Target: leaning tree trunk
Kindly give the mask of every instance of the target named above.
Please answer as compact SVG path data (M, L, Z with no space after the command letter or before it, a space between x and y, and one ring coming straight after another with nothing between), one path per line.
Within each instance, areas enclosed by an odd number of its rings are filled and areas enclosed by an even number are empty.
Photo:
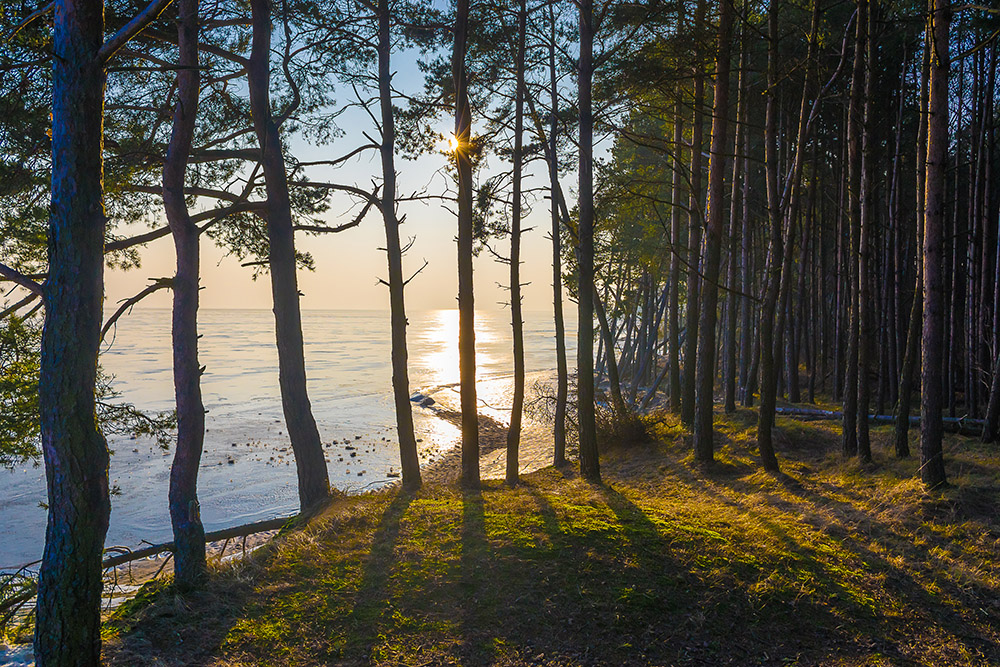
M399 233L399 220L396 213L396 175L394 159L395 135L395 120L392 101L390 58L392 46L390 32L391 14L388 0L378 0L378 53L380 106L382 126L381 158L383 175L381 206L386 236L386 248L388 264L388 284L390 302L392 384L399 444L403 487L412 490L420 487L421 479L417 446L415 437L411 403L409 399L408 358L406 332L407 323L404 298L405 281L402 264L402 252Z
M945 225L948 130L948 92L950 7L948 0L929 0L931 24L926 48L930 49L930 68L928 114L924 242L923 248L924 312L922 335L921 410L921 476L924 483L932 489L946 483L942 444L942 402L944 339L944 229Z
M561 252L561 228L558 204L560 197L558 162L558 135L559 121L558 117L559 99L556 64L556 24L553 6L549 4L549 82L551 99L549 139L551 157L548 162L551 202L551 227L553 286L553 306L557 367L556 403L554 413L554 466L560 466L566 464L566 413L568 394L568 375L563 306Z
M526 24L527 16L526 0L519 0L516 55L515 60L515 109L513 163L513 182L511 224L510 284L510 301L513 345L514 381L510 423L507 435L506 468L506 483L512 487L518 483L519 445L525 388L525 370L520 270L522 174L523 170L522 141L524 118L524 80Z
M106 219L103 206L102 151L104 68L97 55L104 36L103 4L101 0L57 0L55 10L53 76L51 201L48 250L49 274L44 287L46 310L41 349L39 388L41 436L47 483L48 516L43 557L39 577L34 643L36 663L40 667L100 665L102 573L101 560L110 513L107 444L96 423L95 386L103 300L103 253Z
M184 195L185 173L194 133L200 90L200 76L198 66L198 0L179 0L178 36L179 68L177 78L178 101L175 108L172 132L163 169L163 196L165 213L175 247L177 268L173 283L172 335L173 353L173 372L177 413L177 442L170 476L169 507L175 546L173 554L176 585L183 589L197 588L203 581L207 572L204 531L197 494L197 477L204 442L205 412L200 385L201 371L198 360L198 336L197 325L200 269L199 230L189 214Z
M478 416L476 385L473 274L473 222L471 146L471 110L468 97L468 80L465 62L468 36L469 0L457 0L452 61L452 72L455 94L455 137L457 144L455 152L458 180L458 280L460 395L462 430L462 483L467 486L476 486L480 483Z
M329 477L318 430L307 393L305 364L290 197L278 126L271 112L269 90L269 58L271 33L270 4L268 0L251 0L253 40L248 69L250 104L254 127L261 150L261 156L267 194L266 212L269 247L269 260L279 365L279 383L285 420L296 461L300 506L303 511L310 510L329 498Z
M579 229L578 266L578 334L577 338L578 410L578 423L581 476L595 482L601 481L596 435L593 345L594 341L594 238L593 145L592 83L594 67L593 60L593 0L581 0L579 7L579 29L580 33L578 91L579 119L579 158L578 225Z
M694 427L695 459L702 463L709 463L714 459L713 427L714 388L716 360L716 328L718 316L718 282L721 277L720 262L725 207L724 196L727 142L731 39L732 35L732 0L720 0L714 107L709 169L708 202L704 267L701 296L701 315L699 327L699 347L697 357L697 388Z

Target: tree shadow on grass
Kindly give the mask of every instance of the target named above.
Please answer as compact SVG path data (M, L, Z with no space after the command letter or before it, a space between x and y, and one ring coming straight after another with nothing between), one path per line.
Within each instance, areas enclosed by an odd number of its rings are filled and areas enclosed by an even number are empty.
M367 659L381 639L379 630L383 623L383 617L389 607L389 583L399 539L402 518L413 501L413 494L401 489L385 510L376 528L370 551L355 598L355 605L346 623L351 630L351 651Z

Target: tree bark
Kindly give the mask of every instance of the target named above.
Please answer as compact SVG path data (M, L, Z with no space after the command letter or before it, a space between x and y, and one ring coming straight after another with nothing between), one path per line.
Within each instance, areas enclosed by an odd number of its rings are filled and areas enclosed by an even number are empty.
M681 416L683 423L692 425L695 417L696 376L700 313L700 282L699 273L701 262L703 217L702 212L702 159L704 100L704 64L700 45L696 47L696 59L694 77L694 93L693 106L691 167L688 218L688 250L687 257L690 267L687 276L687 300L685 312L685 339L684 370L682 379ZM706 0L698 0L695 11L694 22L695 34L701 34L706 10Z
M948 0L929 0L930 22L927 47L930 52L930 71L928 113L924 243L923 249L924 315L922 334L921 411L921 478L928 487L935 488L946 483L942 444L942 389L944 309L944 283L942 275L946 197L945 182L947 172L949 36L951 9Z
M566 413L568 394L568 375L563 306L561 252L561 229L558 203L561 198L558 167L558 120L559 98L556 64L556 24L553 6L549 4L549 81L551 100L549 140L551 157L548 161L551 203L551 225L553 288L553 306L557 368L556 402L554 414L554 466L561 466L566 464Z
M927 100L930 57L928 49L924 49L923 61L921 69L921 84L919 106L919 121L917 141L916 180L916 216L918 253L915 270L915 281L909 322L907 329L906 348L900 375L897 416L894 432L895 453L897 457L904 458L910 455L908 436L914 377L914 372L918 365L920 349L921 324L923 313L923 281L922 272L923 262L920 256L923 246L925 199L925 186L927 151Z
M471 154L472 125L468 89L468 80L465 60L468 40L469 0L457 0L452 61L452 72L455 94L455 137L458 144L455 152L458 180L458 270L460 397L462 419L462 484L468 487L476 487L480 484L478 415L476 379L475 336L473 273L473 194Z
M173 374L177 412L177 442L170 474L169 507L175 544L174 555L175 582L182 590L200 587L207 574L204 528L201 521L197 489L197 477L204 442L205 412L200 385L201 371L198 360L198 318L200 267L199 228L191 219L184 197L185 172L194 134L200 91L200 75L198 67L198 0L179 0L178 33L179 69L177 77L178 102L175 108L172 131L163 170L163 196L165 213L176 251L176 271L173 284L172 336L173 354Z
M705 279L702 283L697 366L697 389L694 426L695 459L706 464L714 460L713 433L713 415L716 350L716 328L718 316L718 282L721 277L720 262L725 209L724 199L728 121L729 85L733 10L731 0L720 0L714 108L710 154L706 235L704 266Z
M101 558L109 519L108 448L96 422L95 387L103 301L103 249L106 221L103 203L103 103L105 76L102 62L97 57L105 33L102 0L56 0L53 49L52 170L48 252L49 274L43 289L46 308L41 350L39 387L41 439L46 472L48 512L43 559L40 570L34 642L36 664L40 667L96 666L100 664L100 605L102 586Z
M248 70L250 104L255 133L261 148L262 165L267 195L266 212L272 294L279 365L279 383L285 420L296 462L300 507L303 512L308 512L329 498L329 477L318 430L308 396L297 276L291 203L279 130L271 110L269 88L269 59L271 32L270 0L251 0L253 38Z
M767 285L761 311L759 328L760 334L759 348L761 401L758 416L757 442L764 469L776 473L779 468L774 452L772 437L776 396L776 375L774 357L774 345L775 313L779 299L783 246L781 226L782 222L778 192L777 135L777 112L776 93L777 77L778 1L773 1L768 11L768 54L767 73L768 89L765 116L765 165L770 234L770 242L767 259Z
M523 162L522 147L524 116L524 91L525 47L527 12L526 0L518 0L517 40L515 62L515 105L512 190L510 277L510 300L513 344L514 383L510 423L507 434L506 469L506 484L514 487L518 482L519 446L525 387L525 367L523 333L522 304L520 284L521 207Z
M594 343L594 238L593 142L592 81L594 69L593 56L594 27L593 0L581 0L579 7L579 26L580 38L578 84L579 128L579 181L578 202L579 234L578 259L578 334L577 338L578 420L581 475L592 482L600 482L600 470L596 436L593 347Z
M407 323L404 294L405 284L402 261L402 251L399 233L400 222L396 212L396 193L397 187L394 157L395 139L395 118L392 101L391 73L391 12L388 0L378 0L378 76L382 134L380 150L383 176L381 206L386 238L386 249L388 265L388 286L390 298L391 355L393 396L395 409L397 437L399 442L402 480L402 486L410 491L421 487L421 476L412 413L412 406L409 398L408 357L406 331Z

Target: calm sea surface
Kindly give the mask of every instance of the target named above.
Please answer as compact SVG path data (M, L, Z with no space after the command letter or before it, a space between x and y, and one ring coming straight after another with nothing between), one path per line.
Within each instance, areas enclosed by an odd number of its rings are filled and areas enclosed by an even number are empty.
M204 402L208 410L206 441L198 483L203 520L209 530L296 512L295 469L281 411L272 313L265 310L202 310L200 320ZM388 483L399 469L391 388L389 314L381 311L304 311L303 326L310 398L326 450L331 483L347 491L361 491ZM166 500L171 453L147 441L112 437L111 483L115 491L107 545L138 546L143 539L155 543L171 539ZM120 398L146 410L169 410L173 405L169 310L145 309L123 318L102 349L101 366L114 376ZM10 472L0 471L0 568L18 566L41 557L46 516L39 504L46 499L43 468L29 465ZM417 312L409 316L408 340L411 393L432 391L457 383L457 310ZM511 374L509 311L477 312L477 373L483 385L495 388L480 397L490 411L500 415L507 406L503 380ZM548 313L525 314L526 367L529 372L544 372L555 368L553 326ZM423 461L428 462L457 445L458 430L426 409L413 407ZM571 321L568 325L571 361L574 350Z

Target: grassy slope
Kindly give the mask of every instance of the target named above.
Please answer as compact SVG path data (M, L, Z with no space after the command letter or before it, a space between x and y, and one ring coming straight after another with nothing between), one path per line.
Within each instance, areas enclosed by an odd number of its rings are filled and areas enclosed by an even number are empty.
M181 598L165 587L148 590L107 624L108 656L111 665L180 665L697 664L965 665L1000 664L1000 570L997 563L1000 460L994 452L968 440L949 440L949 466L955 486L927 494L914 478L917 463L880 456L870 471L838 459L839 437L831 424L779 421L785 475L778 479L759 472L752 454L752 412L719 419L720 462L710 470L695 469L674 425L657 425L660 443L605 456L605 486L595 488L567 472L547 469L527 477L525 486L511 491L491 482L479 494L433 486L412 497L387 493L342 499L320 520L215 577L206 592ZM888 443L888 431L875 431L876 442Z

